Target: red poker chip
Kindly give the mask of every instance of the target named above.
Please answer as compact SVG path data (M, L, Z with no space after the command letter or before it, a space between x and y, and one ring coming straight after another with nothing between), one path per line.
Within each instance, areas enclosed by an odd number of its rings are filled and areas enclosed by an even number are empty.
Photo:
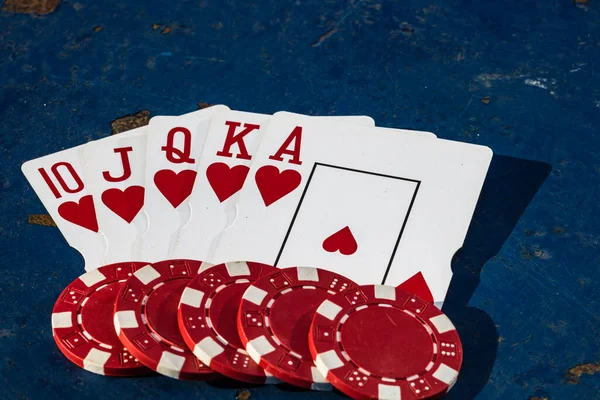
M190 260L177 259L148 264L136 270L121 288L114 306L114 326L121 341L130 351L137 358L145 365L162 374L176 379L203 380L216 378L220 376L197 359L187 347L178 329L177 316L177 308L182 292L189 281L199 272L211 266L211 264Z
M331 386L318 371L313 362L308 345L308 335L311 321L317 308L327 297L357 286L354 282L333 272L315 268L303 267L281 269L257 279L243 294L237 320L239 336L248 353L256 363L277 378L297 386L317 390L331 390Z
M187 284L180 301L178 311L179 329L187 345L199 359L211 368L224 375L242 381L261 384L279 382L251 359L244 348L239 336L236 323L239 306L242 296L249 285L260 277L278 269L269 265L251 262L232 262L216 265L200 273Z
M375 399L398 400L433 399L442 397L455 384L462 361L462 345L455 327L445 314L433 305L402 289L384 285L366 285L339 293L324 301L319 307L311 324L309 336L310 351L320 372L338 389L354 399Z
M129 276L145 264L133 262L125 262L109 265L87 272L69 284L58 297L52 312L52 326L54 339L61 352L71 361L85 370L102 375L115 376L135 376L152 374L152 372L136 359L120 341L114 329L113 320L113 309L117 294Z

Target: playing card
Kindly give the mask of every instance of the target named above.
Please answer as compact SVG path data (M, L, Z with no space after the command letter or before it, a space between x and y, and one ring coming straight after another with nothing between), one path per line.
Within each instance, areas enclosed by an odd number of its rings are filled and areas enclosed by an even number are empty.
M79 146L25 162L22 166L22 171L70 246L76 249L83 256L86 270L91 270L103 265L103 258L106 247L105 241L99 230L94 200L87 185L83 160L83 146Z
M379 283L397 285L420 275L424 280L426 296L440 306L443 301L452 275L450 264L452 256L462 246L492 155L488 147L444 140L432 140L400 130L364 127L332 123L281 113L272 117L239 196L235 222L223 232L210 261L251 260L284 267L294 265L319 267L340 273L362 284Z
M189 220L190 210L186 201L192 190L196 177L197 166L212 116L220 112L230 110L226 106L218 105L177 117L167 117L161 116L152 118L148 127L145 179L145 200L143 209L148 219L148 227L142 238L141 253L145 261L155 261L170 258L180 228Z
M142 261L140 250L141 237L146 230L148 225L145 213L141 211L144 204L145 165L147 136L146 130L145 126L92 142L83 146L87 181L89 182L89 190L93 197L100 231L106 239L106 247L103 259L103 264L108 264L124 261Z
M236 111L219 113L212 120L209 132L205 141L196 179L189 202L191 213L188 223L182 227L172 257L179 258L206 259L213 249L215 237L234 221L236 195L241 188L247 175L254 154L261 140L264 131L268 124L270 115ZM337 117L313 117L319 119L351 123L366 126L374 126L374 120L366 116L341 116Z

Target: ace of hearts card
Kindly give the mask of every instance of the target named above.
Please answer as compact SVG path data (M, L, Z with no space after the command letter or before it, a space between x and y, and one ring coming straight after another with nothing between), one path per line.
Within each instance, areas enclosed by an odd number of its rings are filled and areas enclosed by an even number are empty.
M450 264L453 254L462 246L492 155L488 147L401 133L406 131L385 128L353 126L311 119L282 112L272 117L239 196L235 221L222 233L210 261L215 262L246 260L268 263L281 267L295 266L313 266L338 272L361 284L377 283L396 286L421 276L423 282L417 294L441 307L452 276Z

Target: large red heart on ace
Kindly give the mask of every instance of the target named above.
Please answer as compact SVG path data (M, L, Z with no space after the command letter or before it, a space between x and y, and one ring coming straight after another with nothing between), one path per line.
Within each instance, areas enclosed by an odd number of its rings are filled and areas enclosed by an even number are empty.
M290 193L300 185L301 181L301 176L299 172L291 169L280 172L276 166L266 165L258 169L255 175L255 180L263 201L267 207Z
M206 173L209 183L221 203L241 189L249 171L249 167L245 165L239 165L231 167L224 163L220 162L215 162L207 168Z
M115 188L105 190L101 196L102 202L112 211L124 220L129 223L132 221L141 209L144 203L144 188L140 186L131 186L123 190Z
M70 222L94 232L99 232L95 209L92 196L90 195L85 195L78 202L70 201L61 204L58 208L58 212L61 217Z
M358 245L354 236L348 226L347 226L332 234L324 240L322 245L324 250L328 252L335 252L339 251L342 255L351 255L355 253L358 249Z
M154 182L158 189L174 208L176 208L191 194L196 176L196 171L192 170L184 170L177 173L171 170L159 170L154 177Z

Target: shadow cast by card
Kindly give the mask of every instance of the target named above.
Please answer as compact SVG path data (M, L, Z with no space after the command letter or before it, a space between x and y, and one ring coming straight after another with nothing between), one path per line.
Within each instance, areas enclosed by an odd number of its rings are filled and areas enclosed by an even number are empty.
M452 267L454 275L444 305L444 310L456 325L462 340L464 356L463 365L458 381L446 398L450 399L471 400L482 390L490 376L497 352L499 335L493 320L483 310L466 306L480 282L480 273L485 263L498 253L552 169L551 165L541 162L496 155L492 160L464 245L454 256Z

